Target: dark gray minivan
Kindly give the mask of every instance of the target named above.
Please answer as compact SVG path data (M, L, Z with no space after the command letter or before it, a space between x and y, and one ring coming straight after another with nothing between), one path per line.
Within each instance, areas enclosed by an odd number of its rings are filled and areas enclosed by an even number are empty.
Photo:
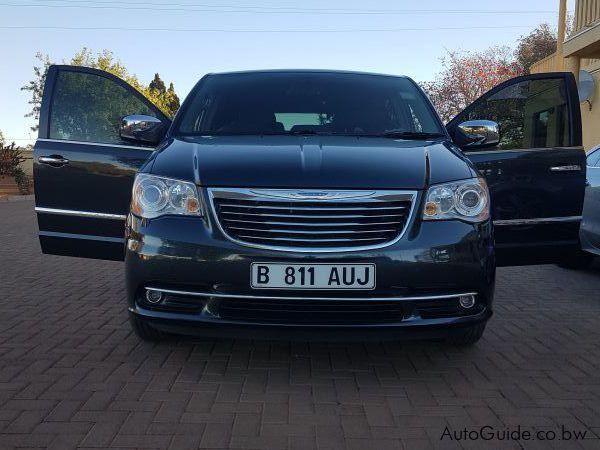
M536 74L508 80L481 97L445 126L420 88L410 78L338 71L288 70L209 74L199 81L172 122L134 88L106 72L82 67L52 66L47 76L34 159L36 207L43 253L125 261L128 307L133 328L142 339L156 340L169 333L257 337L295 337L319 339L447 338L458 345L477 342L491 316L496 265L555 263L576 253L586 177L578 97L574 77L569 73Z

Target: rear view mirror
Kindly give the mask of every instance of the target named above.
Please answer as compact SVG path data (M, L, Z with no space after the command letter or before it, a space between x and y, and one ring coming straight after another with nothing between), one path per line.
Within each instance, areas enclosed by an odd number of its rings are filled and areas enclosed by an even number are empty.
M455 142L464 150L484 148L498 145L500 138L499 124L489 120L469 120L458 125L455 138Z
M166 132L166 126L161 120L153 116L141 115L130 115L123 118L120 125L119 132L121 139L145 145L151 145L156 146L163 138Z

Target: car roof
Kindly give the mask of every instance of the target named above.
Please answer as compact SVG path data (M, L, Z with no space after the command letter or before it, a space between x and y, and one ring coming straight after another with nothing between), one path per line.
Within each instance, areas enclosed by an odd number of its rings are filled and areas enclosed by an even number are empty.
M334 74L366 75L373 76L391 77L398 78L410 78L403 75L398 75L370 72L359 71L324 69L263 69L261 70L251 70L233 71L209 73L208 75L225 75L248 74L262 74L283 73L296 74L311 73Z

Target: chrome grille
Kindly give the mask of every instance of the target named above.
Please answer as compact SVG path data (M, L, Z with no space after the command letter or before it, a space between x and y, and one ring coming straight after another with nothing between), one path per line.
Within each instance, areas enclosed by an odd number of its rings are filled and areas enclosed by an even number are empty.
M256 247L300 251L323 251L358 250L382 247L398 240L404 232L413 208L416 193L405 191L350 191L239 189L211 188L209 192L210 201L222 232L230 239L236 242Z

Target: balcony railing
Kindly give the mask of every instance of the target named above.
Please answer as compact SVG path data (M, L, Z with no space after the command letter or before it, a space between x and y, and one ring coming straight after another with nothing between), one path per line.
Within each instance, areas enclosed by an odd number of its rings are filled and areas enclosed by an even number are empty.
M577 0L575 11L575 18L573 32L574 35L587 27L589 27L600 20L600 0Z

